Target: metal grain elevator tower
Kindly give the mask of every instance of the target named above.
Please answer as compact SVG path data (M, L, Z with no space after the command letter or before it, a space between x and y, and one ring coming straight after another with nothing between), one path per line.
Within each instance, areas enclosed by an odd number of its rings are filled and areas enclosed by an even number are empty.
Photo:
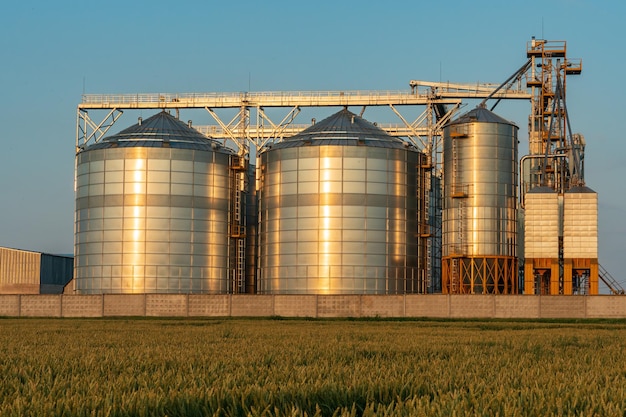
M582 60L567 58L566 41L551 41L532 39L527 46L527 55L531 62L526 84L531 91L531 113L529 117L529 154L521 160L521 185L522 205L525 209L524 224L524 294L598 294L598 261L597 194L584 185L584 139L582 135L572 133L566 102L566 82L569 75L582 73Z

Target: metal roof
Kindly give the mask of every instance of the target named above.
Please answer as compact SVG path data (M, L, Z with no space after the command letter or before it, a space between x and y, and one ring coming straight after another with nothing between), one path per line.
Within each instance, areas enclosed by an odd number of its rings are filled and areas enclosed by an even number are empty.
M458 124L461 124L479 122L493 123L506 124L511 125L517 127L516 124L501 117L487 109L483 107L479 106L474 109L460 116L454 120L447 124L447 126Z
M595 191L586 186L574 186L565 192L568 193L596 193Z
M328 145L351 146L363 146L393 148L409 148L413 150L417 150L413 145L390 135L377 126L344 108L344 109L313 125L293 136L285 139L278 143L272 145L272 149L307 146L324 146Z
M218 142L209 138L168 113L163 111L123 130L116 134L104 138L99 142L89 146L84 150L92 150L117 147L121 148L134 147L168 147L172 148L214 151L229 153L234 153L229 149L224 147Z
M3 250L21 252L33 253L43 255L57 257L65 258L69 258L73 259L75 255L63 254L53 254L51 253L32 250L23 249L15 248L10 247L0 246L0 251Z
M555 190L547 186L536 186L528 191L527 193L529 194L534 193L555 193Z

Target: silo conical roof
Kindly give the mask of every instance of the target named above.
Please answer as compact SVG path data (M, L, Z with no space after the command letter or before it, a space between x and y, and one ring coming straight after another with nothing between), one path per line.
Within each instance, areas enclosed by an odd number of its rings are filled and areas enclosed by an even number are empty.
M447 126L458 124L462 124L476 122L496 123L505 124L511 125L517 127L516 124L503 118L499 116L493 112L481 106L479 106L460 116L454 120L447 124Z
M382 129L370 122L344 108L344 109L314 124L301 132L278 143L271 146L274 148L282 148L306 146L319 146L332 145L355 146L359 145L364 146L392 148L414 148L410 144L390 135Z
M166 147L186 149L207 150L215 150L219 148L226 152L231 151L224 148L216 141L209 138L168 113L163 111L148 118L113 135L104 138L99 142L87 147L86 150L100 149L114 147Z

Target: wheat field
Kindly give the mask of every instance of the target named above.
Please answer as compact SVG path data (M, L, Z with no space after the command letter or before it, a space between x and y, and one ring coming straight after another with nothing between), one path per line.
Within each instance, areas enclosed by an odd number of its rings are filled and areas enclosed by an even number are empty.
M626 321L547 322L541 321L331 320L284 320L274 319L0 319L0 416L406 416L623 416L626 409Z

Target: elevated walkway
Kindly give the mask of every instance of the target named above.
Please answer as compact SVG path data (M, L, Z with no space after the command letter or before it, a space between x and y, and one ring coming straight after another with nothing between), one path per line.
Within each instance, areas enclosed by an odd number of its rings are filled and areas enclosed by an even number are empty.
M412 91L289 91L222 93L217 92L203 93L94 94L84 94L78 106L79 110L96 109L172 109L195 108L239 108L243 106L252 107L292 107L296 106L311 107L336 106L378 106L425 105L430 103L447 104L456 104L461 99L484 98L493 92L497 86L489 84L465 85L446 83L436 83L420 81L411 81ZM530 94L524 90L502 90L495 94L492 98L530 99ZM417 87L428 87L428 90L421 90Z
M302 106L306 107L327 106L369 106L392 105L423 105L429 102L429 97L425 94L415 94L410 92L390 91L293 91L289 92L259 92L225 93L183 93L127 94L116 95L94 94L86 94L82 96L82 102L78 105L78 109L108 109L112 108L131 109L204 108L238 108L242 106L255 107L285 107Z

